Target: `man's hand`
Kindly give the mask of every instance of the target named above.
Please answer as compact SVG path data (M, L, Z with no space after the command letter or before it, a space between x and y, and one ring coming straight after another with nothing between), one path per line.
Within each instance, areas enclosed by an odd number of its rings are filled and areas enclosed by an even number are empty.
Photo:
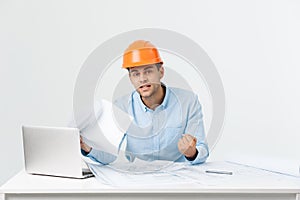
M80 136L80 143L81 149L87 153L87 154L90 153L90 152L92 148L85 143L82 138L82 136Z
M184 155L189 158L191 158L195 156L197 152L196 146L197 140L196 138L189 134L184 134L182 138L178 140L178 148L180 152Z

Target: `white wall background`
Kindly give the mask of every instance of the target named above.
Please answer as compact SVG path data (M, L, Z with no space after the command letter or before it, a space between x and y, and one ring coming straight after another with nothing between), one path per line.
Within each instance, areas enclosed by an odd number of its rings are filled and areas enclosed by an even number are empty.
M0 156L0 186L23 167L23 157L20 126L24 124L39 125L64 126L68 121L72 107L72 97L74 84L81 65L92 51L103 42L117 34L135 29L148 27L170 29L186 35L202 46L214 62L221 76L225 88L227 109L223 134L217 146L211 154L211 159L221 159L233 152L246 153L256 153L262 155L292 158L300 160L299 130L300 94L298 88L300 84L300 61L299 57L300 47L300 1L293 0L271 1L241 1L237 0L189 1L160 0L144 1L140 0L122 1L113 0L101 1L75 1L71 0L55 1L46 1L30 0L26 1L2 0L0 4Z

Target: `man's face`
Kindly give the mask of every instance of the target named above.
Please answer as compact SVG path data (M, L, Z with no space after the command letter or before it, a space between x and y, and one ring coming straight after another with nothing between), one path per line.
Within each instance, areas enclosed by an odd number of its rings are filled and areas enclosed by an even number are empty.
M156 65L152 64L153 65L148 65L130 68L129 71L129 77L131 81L131 82L137 91L143 98L147 98L150 97L157 92L161 84L161 82L160 81L164 74L164 69L162 66L158 69Z

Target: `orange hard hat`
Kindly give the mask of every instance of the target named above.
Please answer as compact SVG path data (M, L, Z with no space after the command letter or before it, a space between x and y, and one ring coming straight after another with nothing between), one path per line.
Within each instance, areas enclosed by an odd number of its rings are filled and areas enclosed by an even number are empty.
M157 48L152 44L148 41L142 40L138 40L136 41L135 41L131 44L129 46L124 52L123 57L123 63L122 67L125 68L129 68L133 67L146 65L150 64L163 63L161 59Z

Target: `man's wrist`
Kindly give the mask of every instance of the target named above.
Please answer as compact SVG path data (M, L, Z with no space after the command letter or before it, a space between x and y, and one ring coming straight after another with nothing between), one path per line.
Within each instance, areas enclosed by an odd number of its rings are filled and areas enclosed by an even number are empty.
M185 156L185 158L189 161L194 161L198 155L198 151L196 148L196 151L194 155L195 156L189 157Z
M91 152L92 148L88 149L90 150L81 149L82 154L85 156L86 156Z

